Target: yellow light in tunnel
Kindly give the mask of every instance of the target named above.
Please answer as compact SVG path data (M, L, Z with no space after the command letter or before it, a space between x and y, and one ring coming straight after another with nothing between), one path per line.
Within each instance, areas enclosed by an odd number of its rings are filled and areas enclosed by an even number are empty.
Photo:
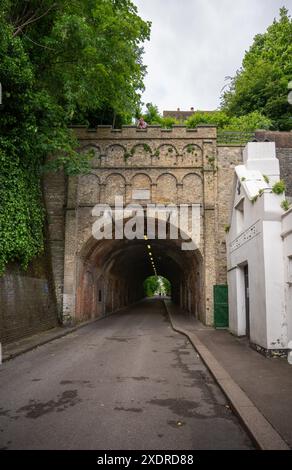
M151 245L147 245L147 247L150 251L151 249Z
M152 253L150 251L149 254L150 258L152 255Z
M148 239L147 235L144 235L144 239L147 240L148 240Z

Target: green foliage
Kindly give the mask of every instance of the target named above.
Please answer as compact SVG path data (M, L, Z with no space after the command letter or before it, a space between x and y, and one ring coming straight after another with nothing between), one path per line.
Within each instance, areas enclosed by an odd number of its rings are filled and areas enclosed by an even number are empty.
M161 127L165 129L170 129L175 125L179 124L179 123L175 118L169 117L161 117L160 122Z
M254 131L257 129L268 129L272 126L272 121L257 111L255 111L248 114L242 116L236 117L231 117L228 122L223 129L225 131L238 131L247 132Z
M44 214L41 190L41 174L45 171L62 168L70 175L88 172L92 153L78 154L75 150L77 143L73 133L67 126L73 123L88 123L92 125L105 122L117 123L129 121L139 103L145 71L142 61L143 49L140 44L149 37L150 24L138 17L136 8L130 0L38 0L5 0L1 2L0 21L0 79L3 89L3 105L0 111L0 161L1 165L0 186L0 271L3 272L6 264L13 259L20 261L23 267L43 250L43 228ZM53 156L46 162L48 155Z
M292 130L291 105L287 102L288 88L288 84L292 76L292 22L290 17L286 8L281 8L279 18L272 23L264 34L259 34L255 36L254 41L250 49L245 54L241 68L232 79L228 90L223 93L222 100L222 107L229 115L238 117L246 115L256 111L269 118L272 122L273 129L282 130Z
M270 182L270 180L268 176L263 174L263 176L262 174L264 180L268 185Z
M147 103L146 106L146 111L144 115L143 116L144 120L150 125L160 125L160 122L161 116L159 112L158 107L152 103Z
M151 147L147 144L143 144L143 148L145 152L151 153Z
M281 204L281 208L285 211L289 210L289 209L291 206L290 202L286 199L282 201Z
M255 203L257 200L259 195L258 194L254 196L251 198L251 203L254 204L255 204Z
M225 233L229 233L230 229L230 225L228 224L229 225L225 225L224 228Z
M1 168L0 179L0 225L1 229L0 244L0 273L4 273L5 265L11 260L16 260L20 262L23 268L26 268L30 260L43 251L43 228L44 214L42 206L40 203L41 195L39 180L38 166L33 163L23 166L13 150L7 148L6 151L0 148L0 164Z
M233 117L229 115L223 111L216 111L214 112L206 112L194 113L185 123L188 128L194 128L198 125L204 125L204 124L217 126L219 130L220 129L224 131L237 131L248 132L253 131L257 129L269 129L272 123L271 120L264 116L260 113L256 111L246 115L238 117Z
M171 293L171 285L169 281L165 278L161 276L149 276L144 282L144 290L147 297L151 297L160 293L163 295L170 295Z
M197 112L195 113L185 121L185 125L189 128L194 128L199 125L204 125L204 124L216 126L220 128L224 128L227 124L230 118L228 116L225 112L221 111L216 111L212 112Z
M140 102L140 92L144 89L143 80L146 70L142 62L143 49L140 44L149 38L151 23L143 21L138 15L136 6L129 0L61 0L57 2L50 0L27 0L25 7L22 1L7 1L6 19L10 22L15 34L19 36L25 49L34 65L37 75L39 88L45 88L63 108L69 121L74 122L88 122L92 125L112 121L122 116L127 122ZM24 24L27 17L32 17L35 12L44 16L38 21L30 23L27 27L20 28L19 24ZM96 123L95 115L100 118Z
M286 186L284 181L282 179L274 184L272 188L272 192L278 195L280 195L284 193L286 189Z
M171 117L164 117L160 114L157 106L152 103L147 103L146 106L146 112L143 116L144 119L148 125L159 125L163 128L172 128L173 125L178 124L177 120Z
M233 131L252 132L257 129L269 129L272 124L271 120L257 111L239 117L233 116L224 111L216 111L212 112L196 112L183 123L189 128L194 128L199 125L213 125L224 131ZM152 103L148 103L146 106L147 110L143 117L146 122L151 125L159 125L165 128L172 128L173 125L180 124L177 120L171 117L162 117L159 112L158 107ZM194 148L190 143L187 147L187 152L192 154Z

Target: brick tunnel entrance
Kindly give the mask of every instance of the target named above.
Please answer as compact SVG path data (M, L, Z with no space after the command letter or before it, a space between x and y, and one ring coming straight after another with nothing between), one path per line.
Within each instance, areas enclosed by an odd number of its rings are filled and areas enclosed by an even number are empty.
M104 240L98 241L91 237L80 254L77 269L76 310L76 321L83 321L88 319L97 318L116 311L133 303L145 297L143 283L146 278L154 274L147 247L151 246L151 251L157 273L170 281L173 301L198 318L202 318L203 294L202 258L199 251L181 251L181 240Z

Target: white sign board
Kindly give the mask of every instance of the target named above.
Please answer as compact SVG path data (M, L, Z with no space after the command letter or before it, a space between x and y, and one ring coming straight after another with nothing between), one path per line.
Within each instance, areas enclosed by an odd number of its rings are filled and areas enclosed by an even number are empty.
M139 200L149 200L150 198L150 190L148 189L137 189L132 191L132 199Z

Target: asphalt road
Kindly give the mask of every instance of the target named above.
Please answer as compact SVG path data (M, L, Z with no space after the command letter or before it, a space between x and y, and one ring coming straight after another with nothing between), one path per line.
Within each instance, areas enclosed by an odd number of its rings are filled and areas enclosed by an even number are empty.
M225 398L196 353L186 338L172 330L161 301L151 300L94 323L5 363L0 368L0 449L151 449L186 450L209 449L250 449L254 446L227 404Z

